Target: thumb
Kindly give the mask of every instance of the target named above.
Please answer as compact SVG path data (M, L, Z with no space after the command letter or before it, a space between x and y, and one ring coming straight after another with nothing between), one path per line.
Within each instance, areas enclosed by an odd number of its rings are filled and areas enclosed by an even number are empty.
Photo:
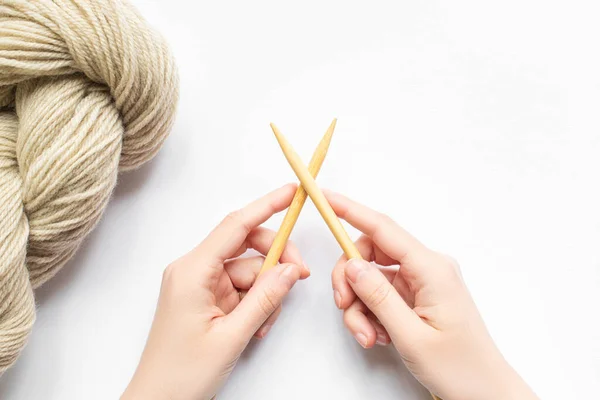
M422 321L406 303L394 287L377 267L367 261L359 259L352 259L347 262L344 270L346 278L356 294L369 309L385 327L396 346L401 346L405 343L410 343L412 337L420 331L423 327Z
M227 317L230 323L234 324L236 331L243 332L244 338L249 341L256 332L270 316L281 304L283 300L300 277L302 270L300 266L293 264L281 264L267 272L261 276L240 303Z

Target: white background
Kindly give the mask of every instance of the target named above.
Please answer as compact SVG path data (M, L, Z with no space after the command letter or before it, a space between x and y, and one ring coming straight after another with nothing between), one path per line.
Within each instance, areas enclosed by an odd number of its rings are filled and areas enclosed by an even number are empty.
M64 271L36 293L40 312L30 343L16 366L0 379L0 399L117 399L133 373L149 329L164 266L198 243L226 213L295 178L267 126L274 121L306 160L334 116L340 121L318 182L387 213L431 247L453 255L461 263L464 275L499 347L540 396L546 400L596 398L600 392L600 254L600 94L599 7L596 1L509 0L500 2L468 1L242 1L139 0L135 2L147 19L165 35L177 57L181 78L181 100L176 127L157 158L139 171L122 176L102 221ZM411 378L391 349L363 350L345 330L332 298L330 271L341 251L309 201L292 236L313 272L312 278L298 285L287 300L281 318L266 341L251 346L218 399L428 399L427 393ZM266 224L276 230L280 215Z

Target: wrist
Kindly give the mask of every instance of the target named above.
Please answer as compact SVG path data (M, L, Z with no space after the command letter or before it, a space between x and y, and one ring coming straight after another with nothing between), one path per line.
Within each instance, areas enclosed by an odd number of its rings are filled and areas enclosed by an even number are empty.
M177 373L171 374L159 371L144 369L144 365L140 364L131 381L119 400L164 400L187 399L210 400L214 399L216 391L209 382L215 382L210 376L199 376L195 385L188 385L181 381L175 381L170 378L177 376L181 376ZM199 367L199 371L205 368Z
M442 393L442 399L447 400L505 400L509 399L530 400L540 400L521 377L504 358L498 349L493 348L488 351L480 352L476 357L478 361L474 369L470 369L470 374L461 376L454 376L454 382L446 382L447 391Z
M533 391L521 377L518 373L509 366L511 371L505 379L500 383L498 396L494 396L499 400L509 399L532 400L538 400L537 395Z
M482 398L493 400L517 399L522 400L538 400L538 398L533 391L511 365L502 357L502 365L497 368L498 372L495 377L492 384L489 388L487 392Z
M166 400L172 398L165 394L164 391L157 388L152 384L153 380L140 378L137 373L136 373L124 392L120 399L121 400Z

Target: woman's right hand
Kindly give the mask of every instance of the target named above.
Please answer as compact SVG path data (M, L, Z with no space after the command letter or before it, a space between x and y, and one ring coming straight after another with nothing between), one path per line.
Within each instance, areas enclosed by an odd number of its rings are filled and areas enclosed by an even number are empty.
M326 192L328 200L337 214L364 234L355 243L365 260L347 260L343 255L333 270L332 280L336 305L343 310L345 325L362 347L369 348L376 344L385 345L392 342L412 374L433 393L445 400L538 399L534 393L505 360L491 338L462 278L458 264L448 257L427 248L388 217L338 194Z

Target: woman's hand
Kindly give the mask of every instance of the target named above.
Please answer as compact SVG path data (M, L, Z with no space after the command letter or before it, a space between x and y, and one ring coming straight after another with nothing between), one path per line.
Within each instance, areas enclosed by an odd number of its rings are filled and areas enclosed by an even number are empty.
M392 342L413 375L426 387L444 400L538 399L502 356L491 338L462 278L458 264L448 257L427 248L388 217L337 194L326 191L327 199L339 216L364 233L355 244L366 261L341 258L333 270L332 280L336 305L344 311L344 320L348 329L363 347L370 348L376 344L385 345Z
M298 250L289 243L281 257L282 263L255 280L263 262L263 257L237 258L251 248L263 254L267 253L276 233L259 226L274 214L288 207L295 193L296 185L287 185L254 202L243 209L230 214L205 240L189 253L167 267L164 273L160 296L153 324L138 368L122 399L137 399L200 400L212 398L231 372L243 351L253 336L261 338L267 334L280 312L282 300L298 280L309 277ZM248 291L242 300L242 291Z

